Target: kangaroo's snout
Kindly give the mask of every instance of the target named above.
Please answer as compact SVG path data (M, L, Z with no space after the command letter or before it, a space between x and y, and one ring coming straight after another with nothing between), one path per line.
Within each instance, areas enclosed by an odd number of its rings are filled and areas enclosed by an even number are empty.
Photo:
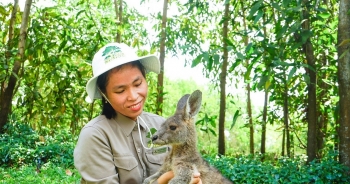
M154 141L158 139L158 135L154 135L152 138L152 141Z

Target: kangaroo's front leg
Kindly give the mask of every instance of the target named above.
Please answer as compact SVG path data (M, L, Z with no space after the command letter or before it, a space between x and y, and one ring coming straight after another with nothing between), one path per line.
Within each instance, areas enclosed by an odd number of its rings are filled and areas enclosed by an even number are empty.
M184 167L178 167L174 168L173 173L174 171L174 178L170 180L168 184L187 184L191 181L192 173L193 172L191 168L186 166L182 166Z

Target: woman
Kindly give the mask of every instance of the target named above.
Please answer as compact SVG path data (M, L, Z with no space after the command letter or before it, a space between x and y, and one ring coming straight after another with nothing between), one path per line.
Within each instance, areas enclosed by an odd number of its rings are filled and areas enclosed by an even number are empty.
M74 165L82 176L81 183L105 183L140 184L143 180L157 171L162 163L169 150L169 147L163 147L153 148L147 147L147 140L146 135L153 128L158 129L165 119L155 114L144 112L143 109L147 96L148 88L146 78L146 72L151 72L159 73L160 69L159 59L153 55L138 57L133 50L133 49L124 44L116 43L110 43L100 49L95 55L92 62L93 76L88 82L86 88L88 95L87 101L91 102L95 99L102 99L102 114L91 120L81 131L74 153ZM167 183L173 176L173 172L167 172L154 183ZM192 179L192 183L200 183L199 174L196 174Z

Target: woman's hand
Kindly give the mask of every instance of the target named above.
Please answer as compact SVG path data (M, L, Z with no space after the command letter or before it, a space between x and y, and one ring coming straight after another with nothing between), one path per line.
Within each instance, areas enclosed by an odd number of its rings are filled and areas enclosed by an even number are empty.
M202 182L200 178L200 173L198 172L194 172L192 175L192 177L190 183L191 184L202 184Z
M171 178L172 179L174 176L174 175L173 171L169 171L160 176L157 180L158 184L167 184ZM191 179L190 184L202 184L202 182L200 178L200 173L198 172L194 172Z
M174 176L174 175L173 171L169 171L160 176L157 180L158 184L167 184L171 178L172 179Z

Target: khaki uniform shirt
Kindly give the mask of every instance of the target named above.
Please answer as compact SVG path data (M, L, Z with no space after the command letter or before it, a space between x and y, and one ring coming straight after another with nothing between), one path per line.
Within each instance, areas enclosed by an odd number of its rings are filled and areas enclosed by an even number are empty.
M137 122L118 113L115 119L108 119L103 115L98 116L85 125L81 131L74 152L74 165L82 176L81 183L103 183L140 184L144 179L153 174L158 170L163 162L165 157L169 151L169 147L162 147L149 149L145 149L141 143ZM157 115L144 112L140 116L149 127L158 129L165 119ZM146 136L149 130L138 117L140 125L142 139L145 146L147 146L147 141L149 140Z

